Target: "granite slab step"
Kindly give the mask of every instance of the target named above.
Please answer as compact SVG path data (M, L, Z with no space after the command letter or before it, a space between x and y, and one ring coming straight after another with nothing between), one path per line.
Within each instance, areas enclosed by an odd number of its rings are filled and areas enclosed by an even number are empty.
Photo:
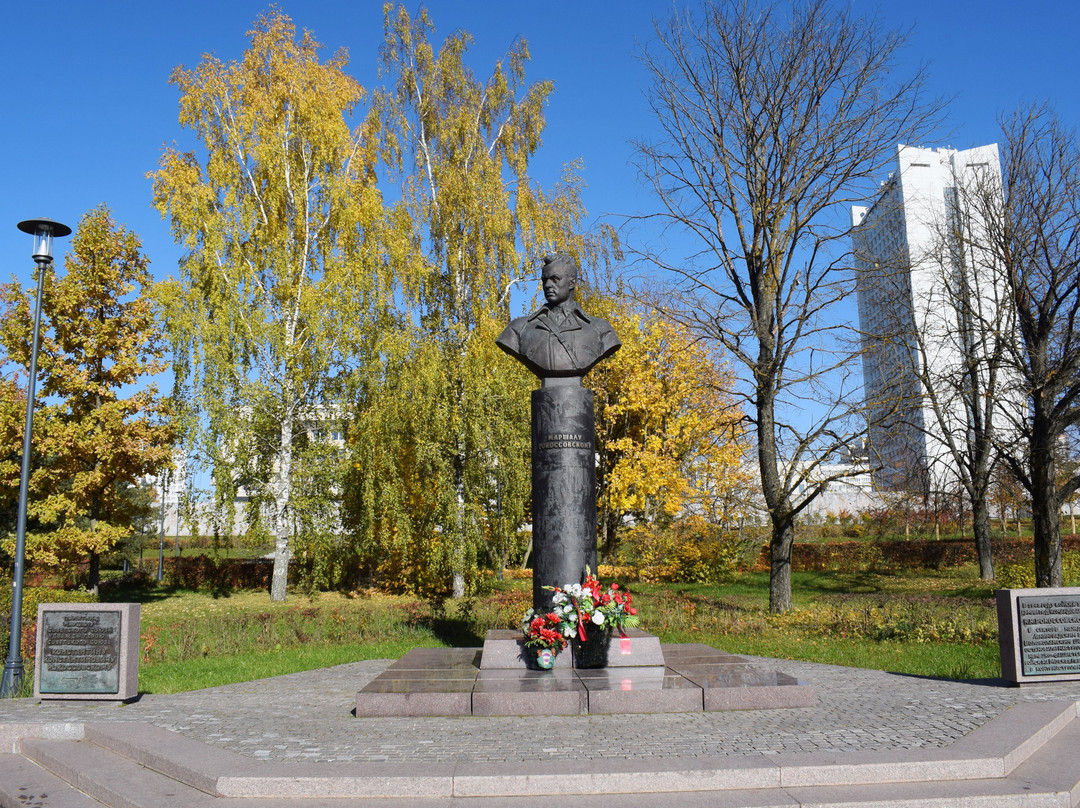
M29 739L23 742L23 755L79 790L111 808L207 808L218 803L215 797L157 772L89 741L60 741Z
M102 808L103 803L76 789L69 783L20 754L4 753L0 755L0 808Z
M541 671L527 669L520 631L490 630L483 650L433 648L413 649L357 691L354 713L358 718L443 716L552 715L658 713L804 708L816 705L815 687L785 674L751 665L746 659L702 644L661 645L656 637L636 629L618 641L627 645L624 659L613 640L608 666L600 669L571 668L567 653L557 655L553 670Z
M1034 793L1055 793L1068 796L1068 800L1064 804L1072 807L1080 805L1080 720L1074 720L1051 738L1045 741L1036 752L1025 759L1009 772L1008 779L1021 784Z
M258 762L234 752L217 748L179 733L141 722L121 723L87 723L84 728L84 739L208 795L218 795L217 780L225 775L240 775L260 769Z

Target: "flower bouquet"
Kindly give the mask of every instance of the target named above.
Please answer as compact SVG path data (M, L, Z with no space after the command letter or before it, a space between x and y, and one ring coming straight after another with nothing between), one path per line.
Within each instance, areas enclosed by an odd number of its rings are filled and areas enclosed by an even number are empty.
M535 663L540 668L548 671L553 665L557 654L567 646L567 639L562 618L555 612L537 614L535 610L530 608L526 613L522 623L522 629L525 639L524 645L535 652Z
M625 629L636 627L639 622L630 592L613 583L604 590L590 570L586 569L586 577L583 583L554 588L553 613L559 617L563 624L563 633L574 641L575 665L579 667L606 667L608 648L613 630L618 630L621 636L625 636Z

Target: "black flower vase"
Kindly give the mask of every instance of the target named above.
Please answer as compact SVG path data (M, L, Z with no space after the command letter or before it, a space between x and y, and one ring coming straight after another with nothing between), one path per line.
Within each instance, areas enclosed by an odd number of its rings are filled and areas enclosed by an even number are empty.
M608 652L611 640L611 628L592 626L586 628L587 640L583 642L580 637L572 639L573 664L574 668L606 668L608 663Z

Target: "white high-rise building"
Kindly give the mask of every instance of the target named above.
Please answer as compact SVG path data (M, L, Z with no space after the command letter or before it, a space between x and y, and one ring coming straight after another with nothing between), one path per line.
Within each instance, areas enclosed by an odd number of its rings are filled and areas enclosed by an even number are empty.
M866 399L871 415L869 450L876 486L881 490L947 490L957 482L955 462L944 441L945 434L962 435L967 420L957 390L962 381L961 342L983 346L988 327L999 320L1003 288L1000 271L985 249L984 226L967 201L975 190L1000 194L1000 165L997 144L961 150L898 146L895 167L872 206L851 208ZM972 304L958 315L957 290L965 290L964 299ZM938 408L931 407L930 392L938 396Z

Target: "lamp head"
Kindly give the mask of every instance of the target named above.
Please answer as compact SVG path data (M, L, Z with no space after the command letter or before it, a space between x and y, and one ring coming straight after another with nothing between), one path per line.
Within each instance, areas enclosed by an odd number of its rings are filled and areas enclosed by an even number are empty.
M71 228L63 224L47 218L42 218L22 221L17 226L20 231L30 234L34 237L34 246L33 259L38 260L52 261L52 243L54 237L63 237L72 233Z

